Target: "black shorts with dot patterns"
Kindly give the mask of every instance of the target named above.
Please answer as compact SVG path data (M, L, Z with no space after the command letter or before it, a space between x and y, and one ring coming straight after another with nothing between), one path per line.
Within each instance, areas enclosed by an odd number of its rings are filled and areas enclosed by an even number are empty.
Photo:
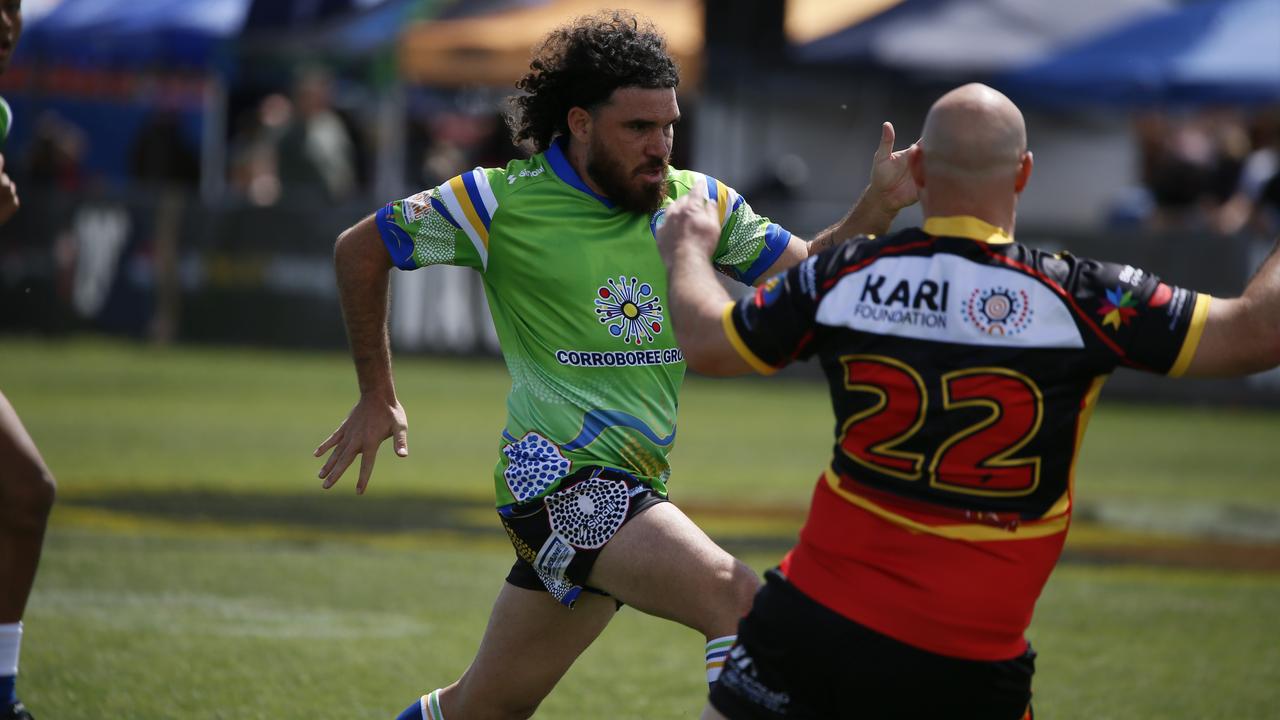
M534 590L546 590L564 605L572 607L582 591L608 595L602 591L587 586L586 581L601 549L626 522L650 507L668 500L627 472L614 469L588 466L565 478L556 491L541 498L498 508L498 513L516 552L517 558L506 580L517 587Z

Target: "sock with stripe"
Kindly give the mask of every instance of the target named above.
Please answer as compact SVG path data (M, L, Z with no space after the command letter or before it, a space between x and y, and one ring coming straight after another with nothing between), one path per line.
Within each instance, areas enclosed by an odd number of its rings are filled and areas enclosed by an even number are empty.
M713 639L706 644L705 656L706 664L706 674L708 685L713 685L718 679L729 651L736 639L736 634Z
M444 720L439 699L441 690L437 689L427 695L423 695L419 700L412 704L399 715L395 720Z

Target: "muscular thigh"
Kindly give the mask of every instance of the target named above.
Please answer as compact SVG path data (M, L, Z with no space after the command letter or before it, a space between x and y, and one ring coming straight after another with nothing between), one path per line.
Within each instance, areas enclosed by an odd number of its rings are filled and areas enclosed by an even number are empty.
M670 502L653 506L624 525L601 551L590 576L592 586L603 589L625 603L653 615L677 621L711 636L733 634L738 620L748 609L758 582L754 573L717 545L680 510Z

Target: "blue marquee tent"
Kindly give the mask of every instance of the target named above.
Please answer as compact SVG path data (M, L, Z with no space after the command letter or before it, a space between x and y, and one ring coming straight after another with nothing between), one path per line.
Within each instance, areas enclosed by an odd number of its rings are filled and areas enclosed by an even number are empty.
M1060 49L1129 21L1169 9L1173 0L1006 0L903 0L874 16L807 43L792 48L791 55L799 64L862 66L926 76L950 78L1002 72L1049 57Z
M1177 8L1123 26L1101 36L1066 49L1052 57L996 79L996 85L1021 102L1056 106L1090 104L1111 105L1178 105L1280 103L1280 0L1206 0Z
M64 0L51 11L28 25L19 48L19 58L101 65L131 65L157 62L181 66L203 66L216 46L242 31L251 0L204 0L200 2L185 0L133 0L124 4L113 0Z
M52 9L29 22L18 50L19 61L58 62L97 67L165 66L169 68L194 69L209 68L229 42L254 37L280 40L303 35L313 44L309 47L336 54L359 54L392 46L403 19L420 6L443 3L423 0L189 0L61 0Z

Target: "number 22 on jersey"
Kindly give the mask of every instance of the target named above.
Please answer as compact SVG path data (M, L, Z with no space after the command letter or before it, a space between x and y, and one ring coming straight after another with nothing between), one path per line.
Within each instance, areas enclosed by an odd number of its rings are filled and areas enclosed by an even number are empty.
M1029 377L1004 367L978 367L953 371L940 376L942 409L929 417L929 391L921 374L898 359L876 355L849 355L841 358L845 373L845 391L874 395L877 402L848 418L842 428L839 446L845 456L868 469L906 481L919 481L927 477L931 487L951 492L992 497L1017 497L1033 493L1040 483L1040 457L1017 457L1017 453L1034 438L1043 423L1044 401L1039 387ZM919 452L902 448L925 428L926 421L943 424L945 415L967 408L986 409L986 415ZM939 433L926 433L932 439Z

